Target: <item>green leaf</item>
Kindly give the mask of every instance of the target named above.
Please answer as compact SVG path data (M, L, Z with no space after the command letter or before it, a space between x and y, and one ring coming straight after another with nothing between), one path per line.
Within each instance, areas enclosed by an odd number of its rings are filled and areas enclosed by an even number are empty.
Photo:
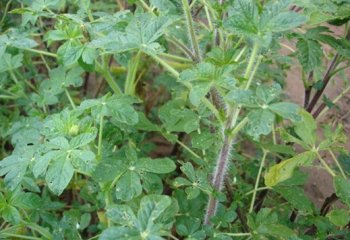
M281 194L293 207L299 210L311 213L313 212L313 205L311 201L305 195L304 190L299 187L293 186L290 186L286 187L275 187L274 190Z
M112 206L108 206L106 214L106 216L114 222L120 225L126 226L133 227L136 221L136 217L132 210L129 206L125 205L110 205Z
M97 53L95 49L87 47L84 47L82 55L82 60L87 64L92 64L94 63L97 56Z
M317 126L316 122L311 114L305 111L301 111L300 113L302 117L302 120L296 123L295 122L295 127L294 129L296 133L302 140L304 142L310 146L312 146L317 143L316 142L316 134Z
M318 42L314 40L304 39L300 39L297 43L297 49L298 57L299 61L302 66L304 71L307 72L314 70L320 66L321 66L322 62L323 52L321 46Z
M61 46L60 47L57 52L59 59L62 59L63 65L66 66L70 66L77 63L79 58L80 58L84 51L84 46L80 45L73 45L72 42L68 41L66 43Z
M275 165L270 168L265 176L265 182L266 186L271 187L272 187L283 181L288 179L292 176L295 169L296 168L300 166L311 164L314 159L315 159L316 155L314 152L310 152L309 151L302 153L291 158L283 161L278 164Z
M294 122L302 120L299 114L300 107L297 105L293 103L285 102L278 102L280 103L276 103L269 105L269 109L277 114L282 117L286 119L288 119Z
M192 147L195 148L205 150L210 148L215 143L215 139L212 133L205 131L204 131L200 133L196 132L193 132L191 135L191 139Z
M286 11L291 4L291 0L280 0L278 1L270 2L264 6L264 9L261 15L260 24L260 29L266 32L269 31L279 33L277 32L282 32L291 30L303 24L307 19L306 17L293 11Z
M167 17L163 16L157 17L149 13L141 13L134 16L128 26L126 27L125 32L118 32L114 31L104 37L99 37L98 39L91 41L90 47L95 48L104 48L115 53L119 53L134 50L140 50L147 53L154 54L162 51L161 46L156 42L165 32L168 26L172 24L174 19Z
M5 51L8 47L12 47L22 49L29 48L33 48L37 46L37 42L29 38L27 34L17 31L17 29L7 29L6 34L4 34L0 35L0 56L2 59L5 52Z
M230 73L232 69L231 67L218 67L210 63L205 62L197 64L194 68L183 71L180 75L180 81L190 88L190 92L189 96L191 103L195 106L199 106L201 100L209 91L213 85L218 85L223 84L226 78L228 78Z
M137 230L128 228L129 227L110 227L103 231L100 237L98 238L101 240L113 240L117 239L124 240L139 240L140 238L139 232Z
M343 202L349 206L350 208L350 181L339 176L336 176L333 180L333 182L336 194L341 200Z
M116 178L120 177L126 170L127 169L125 165L122 160L118 159L118 157L113 155L111 156L104 156L102 161L98 164L93 173L92 176L94 180L100 183L111 182Z
M138 112L138 116L139 120L137 124L134 127L137 129L145 131L153 131L157 132L161 130L159 126L153 123L147 118L143 112Z
M83 82L81 76L82 72L83 72L81 68L77 67L74 68L68 71L65 71L64 67L59 67L54 69L53 69L49 72L50 78L49 82L50 84L49 86L54 89L56 89L57 93L60 93L64 91L64 88L67 88L71 86L77 87L81 86Z
M348 224L350 220L350 216L348 210L344 209L334 209L326 215L331 222L335 225L339 227L343 227Z
M1 61L0 62L0 73L2 72L11 71L16 69L22 66L23 56L23 54L18 54L13 56L7 53L6 52L3 56Z
M256 98L251 90L247 90L235 89L233 90L231 90L226 97L229 102L234 102L232 103L240 104L246 107L257 107L258 105Z
M196 113L191 110L187 108L183 108L182 101L172 100L174 101L170 101L161 107L159 111L159 116L161 120L164 124L164 126L168 131L173 132L184 132L189 133L198 129L199 125L199 118Z
M39 208L41 205L41 198L37 195L29 192L15 191L12 195L10 200L9 203L14 206L18 208L27 210L30 209L34 209L32 210Z
M258 9L256 5L253 1L247 0L239 0L235 2L234 8L229 12L229 21L225 25L234 31L232 32L251 38L256 38L259 31L259 16Z
M143 197L140 204L140 208L137 214L138 223L137 228L144 231L145 230L151 230L152 226L155 222L160 216L171 204L171 198L167 196L159 195L148 195L144 197Z
M74 169L69 158L66 158L66 156L62 156L55 159L48 169L45 179L50 190L57 195L60 195L67 186L72 178L73 177Z
M83 101L79 107L79 110L83 111L91 108L91 112L95 119L98 123L101 115L106 116L110 116L114 120L120 123L129 125L133 125L137 124L139 120L139 116L131 104L139 102L138 100L132 97L124 95L118 96L120 95L109 96L108 94L98 99L91 99Z
M46 152L43 152L34 163L33 170L34 175L38 176L46 172L45 179L51 191L59 196L69 183L73 175L75 168L86 173L91 173L94 169L95 165L94 164L95 155L93 152L86 150L81 150L77 149L84 146L95 138L96 132L92 134L83 134L76 137L69 143L67 139L63 137L52 138L49 142L45 144Z
M126 173L122 175L118 182L116 184L116 188L115 186L116 192L116 198L125 201L129 201L138 196L142 193L142 187L139 175L133 171L126 171ZM129 168L129 170L133 170L131 169Z
M27 171L29 165L32 160L34 160L34 155L35 147L31 146L18 146L13 153L9 156L3 159L0 163L0 176L5 176L4 180L7 187L12 191L20 184L24 177Z
M251 0L239 0L235 2L234 8L230 10L228 19L225 23L225 27L231 30L234 34L238 34L265 47L270 44L274 33L285 32L297 27L306 21L306 17L291 11L287 11L290 1L273 1L265 5L261 13L259 13L259 9L255 2Z
M95 130L94 132L88 133L82 133L75 137L71 139L70 144L71 147L74 148L78 148L82 147L95 140L96 136L97 136L97 132Z
M175 170L176 168L174 161L168 158L157 159L145 158L140 158L142 159L138 159L135 165L135 166L138 170L155 173L162 174L169 173Z
M250 112L249 111L248 117L249 121L246 127L246 132L255 139L257 139L262 135L267 135L272 131L272 127L275 119L275 115L271 112L269 110L261 109L257 109L259 110L254 110Z
M177 11L176 7L172 1L168 0L150 0L151 7L157 8L161 13L165 15L168 14L176 13Z
M291 229L284 225L274 223L276 224L264 224L260 225L257 229L257 233L258 231L259 235L261 234L271 236L278 238L284 239L288 239L294 236L296 236L296 233Z
M2 217L6 222L10 222L15 225L15 224L19 224L21 217L19 211L13 206L7 205L2 211Z
M256 95L262 104L268 104L278 97L282 92L282 89L280 85L276 83L275 83L271 85L259 85L256 90Z

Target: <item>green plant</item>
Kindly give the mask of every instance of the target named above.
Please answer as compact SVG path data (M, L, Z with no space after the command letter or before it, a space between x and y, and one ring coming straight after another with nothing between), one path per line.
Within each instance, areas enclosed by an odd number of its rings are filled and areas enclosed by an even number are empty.
M1 11L0 59L0 137L0 176L0 238L9 239L275 239L348 239L349 235L350 210L349 154L344 146L347 141L343 125L321 124L317 122L329 109L336 109L338 101L347 94L350 88L346 84L338 96L332 100L323 93L334 76L343 77L349 64L349 32L350 2L345 0L317 1L259 0L156 0L100 1L78 0L46 0L0 1ZM302 189L309 175L301 169L322 168L333 178L334 194L326 199L319 210ZM287 71L295 63L301 66L300 78L305 88L304 106L289 102L284 93ZM332 25L343 31L343 36L335 36ZM332 204L338 200L343 203L341 209Z

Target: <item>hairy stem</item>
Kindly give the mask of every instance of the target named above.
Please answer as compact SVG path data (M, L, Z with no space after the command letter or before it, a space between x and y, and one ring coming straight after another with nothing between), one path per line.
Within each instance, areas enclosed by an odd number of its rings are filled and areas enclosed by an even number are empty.
M182 0L183 10L185 15L186 23L188 31L191 44L194 54L196 61L196 62L200 62L201 58L200 53L200 51L194 28L194 24L189 5L188 0Z
M225 134L224 139L223 145L219 153L216 164L215 170L213 174L212 185L216 192L221 192L223 185L223 181L225 176L229 161L230 152L232 148L232 144L235 136L243 126L240 122L236 127L237 120L242 106L235 106L234 108L230 108L228 112L228 116L225 127L224 132L228 132L230 130L235 127L230 134ZM249 79L245 87L247 89L250 85L252 81L251 80L257 68L257 66L254 67L259 50L259 44L254 44L250 58L243 78ZM204 220L204 224L210 224L210 219L216 215L217 208L218 204L218 200L213 196L209 196L209 199ZM242 122L248 122L245 118Z

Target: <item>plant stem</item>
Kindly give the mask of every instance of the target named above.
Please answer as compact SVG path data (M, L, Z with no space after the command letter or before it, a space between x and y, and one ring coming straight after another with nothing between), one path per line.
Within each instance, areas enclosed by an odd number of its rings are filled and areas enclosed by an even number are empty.
M255 66L252 71L252 73L251 73L246 86L246 90L248 90L251 84L255 74L257 70L262 59L262 56L259 56Z
M314 111L313 117L316 118L320 117L326 113L329 108L326 108L327 105L324 103L323 102L315 112ZM342 91L343 92L339 94L332 102L332 104L335 104L350 91L350 86L348 87Z
M323 83L322 88L316 92L307 108L307 111L310 112L312 111L318 101L328 84L331 78L331 74L338 64L339 55L337 54L336 54L330 64L324 77L322 81Z
M272 188L270 187L260 187L256 188L255 190L255 188L252 190L246 193L245 194L245 195L249 195L254 193L255 192L259 191L268 190Z
M179 73L178 71L177 71L167 63L156 55L154 54L149 55L160 64L175 77L178 79L180 74Z
M4 22L6 17L10 6L13 0L9 0L7 3L3 12L3 15L0 21L0 27Z
M72 98L68 90L66 89L68 88L64 88L65 93L73 109L76 109L75 103L74 103Z
M347 179L346 175L342 167L337 159L337 158L331 149L330 151L329 149L329 152L333 159L339 169L341 173L345 180L346 179Z
M9 72L11 77L15 84L18 84L19 80L18 82L18 79L14 73L12 69L10 69Z
M236 237L251 236L251 233L220 233L217 235L225 235L235 237Z
M183 10L185 15L186 23L188 29L189 37L192 46L192 50L193 50L196 62L200 62L201 59L199 46L196 37L194 28L194 24L189 5L188 0L182 0Z
M309 72L308 81L303 81L304 83L305 92L304 99L304 108L307 108L309 104L311 91L312 87L310 84L311 80L312 81L314 73L314 71Z
M11 233L0 233L0 235L11 237L20 239L24 239L37 240L41 240L41 238L28 236L24 235L17 234Z
M230 152L232 148L233 139L238 132L237 128L241 128L241 124L238 124L235 129L231 132L236 134L225 134L224 139L223 145L219 153L216 164L215 170L213 175L212 184L213 187L216 192L220 192L222 189L224 176L225 176L228 165ZM253 47L251 55L244 75L244 78L248 79L253 78L254 73L253 68L257 69L257 66L254 67L259 50L259 46L256 42ZM240 112L241 106L238 105L233 108L229 108L228 115L224 132L229 130L236 125L237 120ZM217 210L218 200L213 196L209 196L209 198L205 216L204 220L204 224L210 224L210 219L215 215ZM245 88L249 88L251 81L248 81Z
M49 56L55 58L59 57L57 55L57 54L52 53L45 51L34 49L28 48L24 48L24 50L31 52L36 53L40 55L44 55Z
M258 172L258 174L256 180L255 185L251 202L250 206L249 213L253 213L252 212L254 208L254 205L256 197L256 195L258 187L260 180L261 175L263 167L265 163L266 157L268 152L264 150L263 151L263 155Z
M244 77L245 79L249 79L252 74L251 74L256 58L258 54L259 48L259 44L254 44L250 58L245 72ZM250 87L251 81L248 81L246 85L245 89L248 89Z
M210 111L211 109L212 114L214 114L214 115L221 125L223 125L223 121L219 111L217 109L205 96L204 98L203 96L202 101L206 106Z
M315 151L316 154L318 158L321 163L325 168L329 174L333 177L337 176L336 175L333 170L329 167L325 160L322 158L318 152L319 151Z
M180 41L176 39L172 38L168 36L169 43L170 42L172 43L187 56L193 60L191 61L195 61L195 57L189 48L184 44Z
M138 0L140 1L142 5L147 11L152 12L152 9L142 0Z
M99 128L98 145L98 152L97 156L98 155L97 159L100 160L101 160L102 152L102 147L103 131L103 125L104 117L101 113L99 124Z
M165 53L161 52L163 53L159 53L159 55L164 57L167 58L177 61L185 62L189 63L193 63L193 61L187 58L179 56L173 55L174 54Z
M125 83L124 93L130 95L134 96L135 95L136 81L136 75L137 71L140 61L142 52L140 51L138 51L135 57L134 57L129 61L128 66L129 72L128 70L127 77Z
M120 95L123 93L117 84L114 80L112 76L109 71L109 67L105 60L103 58L103 63L102 65L100 64L96 61L97 67L98 67L97 71L101 73L106 80L109 86L111 87L115 94Z
M12 96L0 94L0 99L17 99L20 97L16 96Z
M104 195L105 201L105 208L109 207L111 204L112 203L110 193L110 189L109 189L105 191L105 197ZM111 220L107 217L106 216L107 220L107 227L111 227L112 225L112 224Z
M190 153L195 157L199 159L202 159L200 156L193 151L187 146L185 144L178 140L176 140L176 142Z

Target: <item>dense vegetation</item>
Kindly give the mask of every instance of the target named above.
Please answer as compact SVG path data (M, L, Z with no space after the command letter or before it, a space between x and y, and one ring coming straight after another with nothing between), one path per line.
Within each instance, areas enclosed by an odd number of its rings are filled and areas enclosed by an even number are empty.
M350 90L346 73L350 57L349 30L350 0L191 0L90 0L0 0L0 160L0 239L142 239L146 240L173 239L350 239L350 163L350 158L344 145L347 141L343 125L326 123L321 125L318 120L331 110L337 111L339 101ZM308 178L309 169L324 169L333 179L334 192L319 209L305 194L303 187ZM296 64L301 68L299 79L305 87L299 91L305 106L300 106L288 100L285 90L287 71ZM346 78L337 98L330 99L323 93L333 80ZM333 34L335 29L342 34Z

